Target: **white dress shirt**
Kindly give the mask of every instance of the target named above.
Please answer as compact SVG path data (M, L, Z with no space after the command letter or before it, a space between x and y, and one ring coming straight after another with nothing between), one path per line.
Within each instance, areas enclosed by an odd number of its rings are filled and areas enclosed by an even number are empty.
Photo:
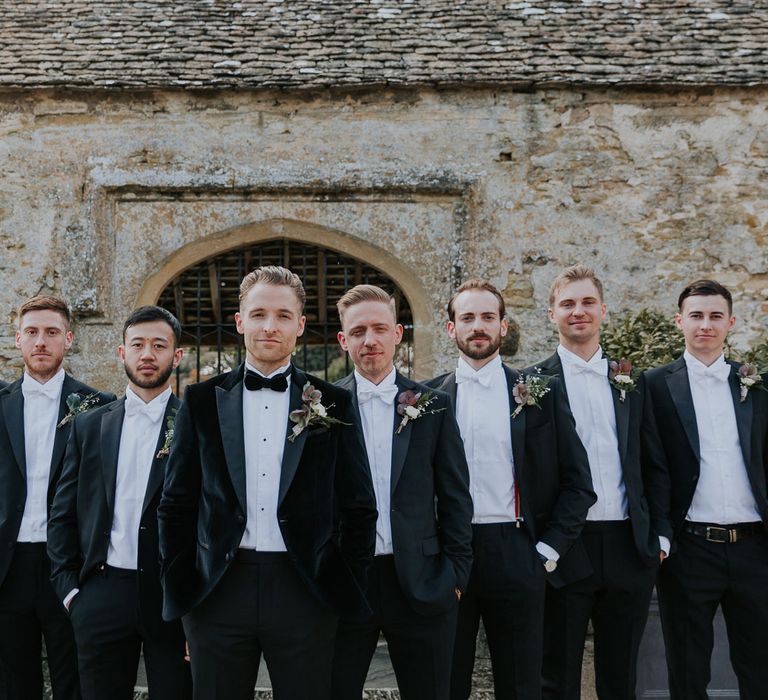
M456 416L463 442L470 475L470 491L473 503L473 523L490 523L511 522L516 521L514 463L511 442L510 409L508 388L500 357L496 357L477 371L460 357L456 372L457 394Z
M684 355L695 412L700 448L700 474L687 517L689 521L728 524L760 521L761 517L756 505L750 484L740 444L732 394L728 379L732 370L722 355L709 368L686 351Z
M355 371L356 390L367 455L372 477L378 513L376 533L375 556L393 554L390 512L391 488L392 447L394 436L394 402L398 392L396 384L396 372L394 368L377 386Z
M125 396L125 413L121 431L117 466L113 516L106 564L117 568L134 570L138 568L138 544L141 516L151 469L156 455L157 444L161 431L165 428L163 419L171 392L170 387L147 403L128 387Z
M240 547L259 551L284 552L286 548L279 526L277 512L283 453L287 436L290 401L291 378L288 374L286 391L281 392L266 388L253 391L243 388L243 411L247 505L246 524ZM285 372L291 364L287 364L267 376L272 377ZM264 375L246 362L246 369Z
M24 374L21 386L24 402L23 414L27 494L20 528L17 538L18 542L45 542L47 538L47 495L54 442L57 427L62 387L65 377L64 369L60 369L58 373L42 385L28 374Z
M612 388L608 379L608 365L600 347L590 360L586 361L560 345L557 352L562 364L565 384L567 388L569 404L576 423L576 429L588 456L594 490L598 501L588 510L587 521L614 521L628 518L628 504L620 456Z

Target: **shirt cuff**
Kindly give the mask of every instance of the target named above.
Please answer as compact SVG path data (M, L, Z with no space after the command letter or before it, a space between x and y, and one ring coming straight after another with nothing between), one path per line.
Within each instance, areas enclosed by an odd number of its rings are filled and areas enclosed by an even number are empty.
M670 541L667 537L659 535L659 539L660 549L664 552L665 556L669 556L671 545Z
M64 599L63 602L64 607L68 610L71 602L74 597L79 593L80 588L73 588L67 595Z
M548 560L558 561L560 554L550 546L540 540L535 546L537 552L543 556Z

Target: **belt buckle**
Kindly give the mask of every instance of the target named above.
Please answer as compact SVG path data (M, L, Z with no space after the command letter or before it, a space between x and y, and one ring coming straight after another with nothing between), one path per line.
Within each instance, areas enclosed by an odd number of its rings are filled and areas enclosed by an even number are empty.
M725 528L707 526L706 529L705 539L710 542L721 543L731 542L735 541L735 530L729 530ZM718 533L717 537L711 536L714 532Z

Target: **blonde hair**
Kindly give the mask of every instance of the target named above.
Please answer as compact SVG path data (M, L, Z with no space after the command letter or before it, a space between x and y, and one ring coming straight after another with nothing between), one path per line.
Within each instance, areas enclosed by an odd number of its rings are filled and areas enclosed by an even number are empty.
M394 298L382 288L374 285L364 284L360 284L350 289L341 297L337 303L337 308L342 326L344 319L344 313L351 307L362 302L371 301L380 302L389 306L395 321L397 320Z
M256 284L261 283L290 287L294 292L300 304L300 310L303 312L306 300L306 293L300 279L297 275L286 268L279 266L270 265L257 268L245 276L240 284L239 297L240 306L248 293Z
M602 302L604 297L603 286L594 269L582 264L577 264L566 268L558 274L551 284L548 303L550 308L554 305L557 294L562 287L572 282L583 280L588 280L592 282L597 290L600 301Z

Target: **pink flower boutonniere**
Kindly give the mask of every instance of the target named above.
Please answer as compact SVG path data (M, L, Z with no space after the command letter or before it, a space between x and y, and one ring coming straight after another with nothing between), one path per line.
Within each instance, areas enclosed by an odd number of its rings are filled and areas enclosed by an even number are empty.
M749 363L745 363L739 368L738 372L740 387L740 402L746 401L749 391L754 387L764 390L767 390L762 384L762 377L756 366Z
M334 403L326 407L322 403L322 392L315 388L311 383L307 382L303 387L301 408L290 412L289 419L296 424L288 437L289 442L293 442L305 428L314 425L319 425L328 427L334 424L349 425L327 414L328 410L334 406Z
M609 365L609 382L619 393L619 399L621 403L625 402L627 391L635 391L636 385L633 375L634 372L632 364L629 360L622 358L617 362L612 360Z
M395 433L399 434L409 421L415 420L425 415L439 412L445 410L445 408L434 409L429 411L425 410L437 397L430 392L421 393L407 390L400 393L397 402L397 413L403 417Z
M514 400L518 405L510 416L513 419L518 416L525 406L532 406L541 409L540 401L550 390L549 384L551 377L537 373L537 375L532 375L520 376L512 391Z

